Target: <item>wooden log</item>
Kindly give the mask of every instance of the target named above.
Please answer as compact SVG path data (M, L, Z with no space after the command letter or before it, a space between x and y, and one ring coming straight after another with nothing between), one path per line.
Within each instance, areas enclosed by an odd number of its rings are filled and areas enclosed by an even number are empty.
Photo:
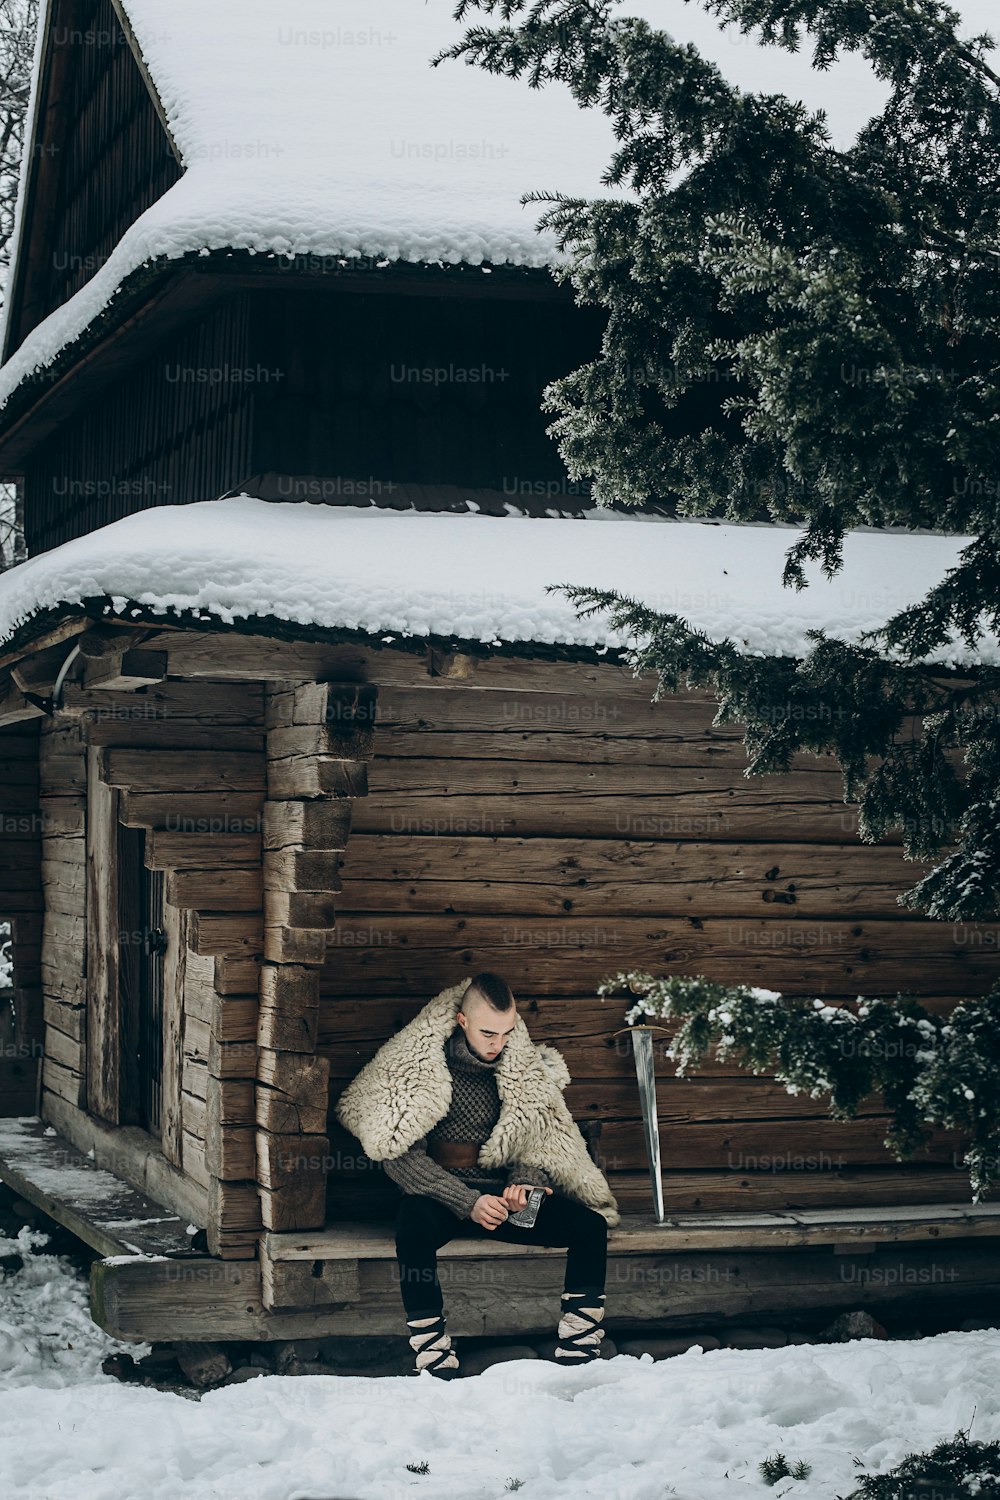
M454 684L427 676L428 648L402 649L376 645L282 640L272 636L235 634L230 631L172 631L156 632L143 642L148 648L168 650L171 675L189 678L207 677L287 683L326 680L372 682L403 687L425 686L429 693L448 689ZM613 660L534 660L492 654L485 647L476 669L476 691L553 691L568 686L573 693L605 692L648 702L656 685L652 673L637 679L627 665ZM713 701L707 691L686 692L684 697Z
M41 1116L99 1167L105 1167L115 1175L149 1196L168 1210L184 1217L184 1223L204 1224L208 1196L199 1186L165 1159L158 1143L153 1141L146 1132L134 1127L110 1126L50 1093L43 1093Z
M256 1039L233 1041L222 1041L213 1033L209 1039L208 1068L211 1076L221 1079L252 1079L256 1076L257 1046Z
M96 625L82 631L78 636L75 643L81 656L89 663L117 655L135 639L141 632L124 629L119 627Z
M264 791L264 757L252 752L229 751L218 754L184 750L134 750L112 747L99 750L101 774L107 784L140 791L187 794L196 786L200 791L233 792Z
M153 828L145 839L144 861L148 869L181 870L228 870L244 868L258 869L261 861L261 838L259 833L242 834L222 833L174 832Z
M327 933L329 929L292 927L284 925L266 925L264 931L264 946L263 955L266 962L278 964L292 964L319 965L323 963L326 953Z
M256 1171L255 1130L229 1127L217 1130L209 1129L204 1139L204 1156L205 1168L210 1175L224 1181L244 1181L253 1179Z
M46 1024L44 1043L45 1056L51 1059L65 1069L81 1076L85 1067L85 1058L81 1037L61 1032L53 1023Z
M367 762L307 754L287 756L281 759L267 759L267 795L270 800L309 798L327 796L342 798L359 798L368 795L368 769Z
M265 889L263 894L264 923L270 928L280 927L322 929L333 929L336 919L336 900L334 895L325 890L308 891L302 890L292 891Z
M342 888L337 908L342 911L439 913L451 906L474 911L528 915L578 914L756 916L767 906L793 908L796 916L892 916L902 921L920 918L899 908L896 897L919 877L920 867L904 860L898 848L861 845L772 844L530 838L426 837L358 832L341 858Z
M261 1048L258 1057L258 1078L256 1092L256 1122L262 1129L277 1135L295 1134L320 1135L326 1130L329 1101L329 1063L327 1059L303 1054Z
M268 1309L301 1309L354 1302L360 1299L360 1281L357 1261L323 1261L317 1265L291 1261L275 1261L262 1255L261 1262L263 1306Z
M897 1159L884 1145L887 1122L876 1117L845 1121L800 1119L794 1122L766 1120L661 1126L661 1151L668 1170L784 1170L800 1178L850 1165L887 1166ZM639 1171L648 1162L640 1121L613 1120L601 1122L599 1160L604 1172ZM927 1145L913 1154L914 1163L959 1163L967 1145L958 1132L934 1130Z
M133 714L140 708L153 719L192 723L223 728L250 728L263 726L263 692L259 685L247 682L213 681L184 681L172 678L132 693L117 693L103 688L98 695L69 680L64 686L60 707L60 714L77 715L92 712L100 717L112 714L118 709Z
M206 1105L206 1139L220 1130L230 1127L251 1127L255 1121L254 1085L251 1079L225 1079L209 1076L207 1082Z
M233 956L220 955L214 958L213 975L214 989L221 995L250 995L257 996L259 984L259 963L255 960L243 959Z
M211 1177L209 1191L207 1235L210 1253L216 1255L236 1251L236 1258L251 1258L255 1247L256 1237L262 1226L259 1198L255 1184L223 1181L216 1177Z
M82 720L86 742L90 745L155 750L185 750L193 752L251 752L262 754L265 749L263 731L248 727L197 723L190 721L160 720L142 711L142 700L138 698L133 718L128 718L119 710L110 715L86 715Z
M261 916L248 912L213 912L191 911L191 946L197 954L242 957L261 954L264 948L263 927Z
M863 1262L868 1277L845 1275L845 1262L826 1247L768 1250L622 1254L609 1260L608 1328L657 1325L683 1329L707 1320L733 1325L753 1316L822 1310L826 1314L861 1305L890 1305L913 1314L933 1305L943 1317L971 1300L997 1295L997 1259L989 1246L974 1240L949 1243L946 1260L935 1243L882 1247ZM115 1337L137 1340L214 1339L247 1340L397 1334L400 1319L398 1273L389 1233L384 1234L378 1259L358 1260L360 1297L302 1310L264 1310L261 1263L237 1262L210 1270L171 1261L96 1262L91 1274L91 1310L96 1322ZM446 1294L453 1337L541 1334L551 1331L553 1297L557 1306L565 1256L544 1247L526 1247L520 1256L493 1256L490 1276L474 1254L455 1259ZM453 1265L443 1254L441 1268Z
M259 792L180 790L173 792L137 792L124 789L121 795L120 820L128 826L161 829L174 833L242 835L258 833L262 826L262 805Z
M314 853L346 849L351 826L352 804L348 801L267 800L263 805L263 841L265 850L274 851L289 849L298 852L304 849Z
M897 922L875 919L815 922L772 915L758 919L653 920L614 916L601 920L571 916L563 919L393 915L385 919L341 914L328 938L322 983L331 995L431 993L473 971L492 970L506 974L516 993L526 987L551 994L578 993L619 970L634 969L661 974L703 974L720 982L754 984L786 993L891 995L895 993L969 995L983 994L994 983L1000 926L952 929L931 921Z
M269 759L278 760L289 757L328 757L341 762L355 762L370 758L374 747L374 732L372 728L349 728L332 724L301 724L269 730L267 736L267 751Z
M137 648L127 648L123 651L106 653L97 659L88 661L84 671L83 685L86 690L129 690L160 682L167 674L167 652Z
M840 844L857 836L857 809L834 800L741 780L732 785L725 776L715 788L683 790L670 778L661 794L628 793L625 787L576 795L569 788L526 794L515 789L502 796L486 785L480 793L431 790L421 793L384 783L354 807L354 832L426 836L539 837L665 841L752 841L756 834L769 845L783 841ZM899 834L886 836L885 843L900 844ZM387 764L376 759L370 764L378 772Z
M258 1172L261 1184L260 1200L263 1223L267 1229L299 1229L322 1226L325 1218L326 1159L329 1153L329 1142L325 1137L316 1135L275 1135L265 1131L257 1131Z
M21 723L44 717L44 709L37 703L30 701L16 684L8 683L0 692L0 728Z
M84 1005L68 1003L64 998L45 992L43 1000L43 1013L46 1024L55 1028L69 1037L81 1042L85 1041L86 1025L86 1010Z
M273 1051L315 1052L317 1040L319 1009L319 970L302 965L274 965L265 963L261 969L261 997L257 1040L260 1046Z
M219 996L213 1010L212 1023L212 1038L223 1044L247 1043L255 1040L258 1018L258 1004L255 997L231 996Z
M87 1103L87 1087L85 1077L78 1071L64 1067L51 1056L46 1055L42 1061L42 1088L76 1108L83 1108Z
M264 861L264 885L266 889L285 892L304 891L340 891L339 871L342 855L338 852L319 849L288 847L280 850L269 850Z
M169 903L180 907L197 908L202 911L239 912L260 912L262 905L262 879L260 869L233 869L224 867L198 870L187 869L168 871L166 881L166 898Z

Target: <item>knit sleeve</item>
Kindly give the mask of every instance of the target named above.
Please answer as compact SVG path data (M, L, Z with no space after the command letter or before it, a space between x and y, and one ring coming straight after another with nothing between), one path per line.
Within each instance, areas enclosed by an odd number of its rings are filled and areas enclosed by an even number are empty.
M431 1197L450 1209L460 1218L468 1218L480 1194L467 1186L456 1176L437 1163L427 1154L425 1138L416 1143L406 1152L396 1158L383 1160L382 1165L386 1173L401 1189L404 1194Z
M555 1187L548 1176L543 1170L536 1167L527 1167L516 1161L509 1165L506 1185L521 1184L536 1186Z

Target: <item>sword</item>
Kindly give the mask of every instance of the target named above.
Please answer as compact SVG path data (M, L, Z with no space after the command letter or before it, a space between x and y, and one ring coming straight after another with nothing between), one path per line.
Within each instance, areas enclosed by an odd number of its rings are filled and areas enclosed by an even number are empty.
M655 1083L655 1072L652 1029L665 1030L666 1028L638 1024L625 1029L631 1032L633 1039L633 1054L636 1072L656 1220L659 1225L665 1223L661 1156Z

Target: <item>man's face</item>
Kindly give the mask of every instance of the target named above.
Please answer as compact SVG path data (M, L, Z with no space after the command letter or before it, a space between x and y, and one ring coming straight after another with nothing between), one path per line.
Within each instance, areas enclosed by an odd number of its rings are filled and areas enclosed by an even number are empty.
M462 1026L471 1050L485 1060L492 1061L500 1054L517 1020L516 1006L505 1012L498 1011L474 990L456 1016L458 1024Z

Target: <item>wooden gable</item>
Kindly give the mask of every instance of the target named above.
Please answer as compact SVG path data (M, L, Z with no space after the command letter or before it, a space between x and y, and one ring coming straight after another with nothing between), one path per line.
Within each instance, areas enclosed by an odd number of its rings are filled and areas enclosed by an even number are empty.
M43 56L31 138L26 144L29 164L3 356L7 359L32 329L79 290L99 270L129 226L181 176L182 168L164 114L117 0L51 0L44 18Z

